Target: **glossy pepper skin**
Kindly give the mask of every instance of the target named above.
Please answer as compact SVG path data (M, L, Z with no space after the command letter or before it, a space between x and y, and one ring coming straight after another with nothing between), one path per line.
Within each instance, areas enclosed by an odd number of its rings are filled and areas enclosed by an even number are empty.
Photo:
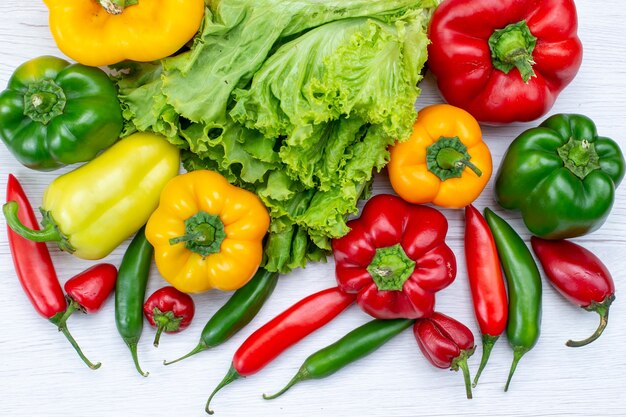
M34 308L39 314L57 327L69 341L85 364L92 369L100 368L100 363L93 363L87 359L67 328L67 324L63 318L67 310L67 303L62 290L48 249L45 243L31 241L22 237L7 226L8 242L17 276L24 291ZM15 201L20 205L16 214L22 223L26 226L37 230L38 226L34 212L24 191L17 178L9 174L6 190L7 201Z
M428 65L437 79L439 89L447 102L465 109L481 122L496 124L503 124L519 121L529 121L539 118L550 110L560 92L573 80L582 62L582 45L577 36L577 15L574 0L445 0L437 8L432 18L429 31Z
M152 326L157 327L157 332L153 344L157 348L159 344L160 336L162 332L171 333L179 332L185 329L190 325L195 313L195 306L192 298L187 294L181 292L170 286L166 286L156 291L148 297L143 306L143 312L145 317Z
M176 177L169 181L161 193L159 206L150 217L146 229L146 236L155 249L156 264L163 278L180 291L190 293L199 293L214 288L227 291L241 288L253 277L261 262L263 248L262 241L269 227L269 213L256 194L232 185L220 174L206 170L197 170Z
M465 208L465 230L464 243L467 272L471 291L474 311L482 335L483 349L480 366L475 376L473 386L477 384L479 377L487 363L493 346L506 327L508 316L508 305L507 294L494 238L485 219L474 206L470 205Z
M394 191L407 202L418 204L430 203L447 208L462 208L474 201L482 191L491 177L492 169L492 161L489 149L483 141L480 127L475 119L468 113L460 108L445 104L436 104L420 110L411 135L408 140L395 145L390 149L391 155L388 166L389 178Z
M250 376L258 372L287 349L307 336L330 322L354 302L355 296L344 292L338 288L328 288L305 298L296 303L257 330L246 339L234 354L230 369L208 398L205 409L208 414L214 414L209 405L215 394L225 386L236 380Z
M69 306L61 320L63 323L74 311L81 311L85 313L92 314L98 312L115 287L117 276L117 270L114 265L106 263L101 263L91 267L69 279L64 285L64 289L67 295Z
M533 348L539 338L541 321L541 305L542 287L540 273L530 251L522 239L508 223L488 208L485 208L485 217L492 232L504 272L507 279L509 295L509 306L507 328L507 338L513 349L514 357L504 391L507 391L516 368L517 364L524 354Z
M471 386L469 370L467 363L468 358L474 353L475 347L473 334L466 326L452 318L441 313L435 312L430 318L418 320L414 325L413 329L416 340L420 349L429 362L435 366L444 369L449 368L455 371L462 370L464 377L466 388L466 394L468 399L472 398Z
M93 66L101 66L113 64L126 60L146 62L160 59L173 54L190 41L200 27L206 6L202 0L45 0L49 13L49 26L57 45L62 52L71 58L83 64Z
M558 114L550 117L538 127L525 131L513 141L506 153L498 172L495 185L496 199L501 206L507 209L520 210L525 224L534 235L549 239L560 239L583 235L598 229L607 218L614 202L615 190L624 177L626 163L618 144L609 138L598 136L595 124L586 116L574 114Z
M334 343L310 355L304 362L296 374L283 389L273 395L263 395L264 399L274 399L281 395L297 383L304 380L324 378L333 374L349 364L354 362L372 353L394 337L412 325L415 320L409 319L379 320L375 319L353 330Z
M101 69L74 64L53 56L42 56L28 61L19 66L10 78L6 89L0 93L0 138L19 162L30 168L42 171L54 170L65 165L91 160L102 150L112 145L118 138L123 126L122 113L114 84Z
M549 281L557 290L561 294L572 303L588 311L597 312L600 316L600 325L591 337L580 341L569 340L566 345L570 347L579 347L587 345L599 338L607 325L610 306L615 299L615 287L613 279L609 271L599 258L588 250L577 244L566 240L554 241L546 240L533 236L531 240L532 247L540 262Z
M334 240L332 244L336 267L336 276L339 287L345 292L357 295L357 303L368 314L379 319L428 317L434 312L435 293L451 284L456 276L456 262L454 254L446 244L447 220L440 212L430 207L408 204L397 196L381 194L373 197L365 204L360 218L348 222L351 231L342 238Z
M161 191L167 182L178 174L180 162L179 151L162 136L150 133L137 133L121 140L90 162L54 180L45 191L41 208L44 228L40 231L34 231L20 224L15 215L17 205L9 201L2 209L10 227L22 236L35 241L52 241L57 243L61 249L69 252L80 258L93 260L103 258L144 225L157 206Z
M200 352L217 346L225 342L233 336L253 319L273 292L278 280L278 273L268 271L261 267L252 279L244 286L235 292L223 306L212 316L203 329L198 345L187 354L173 361L165 361L163 365L169 365L194 355Z

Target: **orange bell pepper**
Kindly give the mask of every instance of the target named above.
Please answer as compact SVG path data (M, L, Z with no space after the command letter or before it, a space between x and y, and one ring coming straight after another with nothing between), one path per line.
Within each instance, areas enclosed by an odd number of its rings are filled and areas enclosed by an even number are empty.
M235 290L246 284L256 272L262 259L263 247L262 243L270 222L268 211L255 194L232 185L218 173L206 170L199 170L177 176L168 182L161 194L159 206L149 219L145 231L146 237L153 246L157 268L165 280L182 292L196 293L215 288L222 290Z
M126 60L146 62L160 59L175 53L191 39L200 28L205 9L204 0L44 0L49 9L49 26L57 45L62 52L71 58L85 65L96 66L110 65Z
M448 208L462 208L474 201L485 187L492 173L492 161L490 151L482 139L482 133L476 120L465 110L446 104L431 105L420 110L411 135L407 141L396 144L391 149L391 156L388 168L391 184L396 193L407 202L418 204L429 203Z

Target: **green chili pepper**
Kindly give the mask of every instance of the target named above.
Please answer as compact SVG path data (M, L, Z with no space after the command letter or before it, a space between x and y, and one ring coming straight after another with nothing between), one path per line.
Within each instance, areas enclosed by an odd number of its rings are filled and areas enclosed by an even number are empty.
M416 321L411 319L401 319L385 320L375 319L353 330L334 343L314 353L307 358L291 381L281 390L273 395L263 395L264 399L273 399L281 395L298 382L304 380L324 378L331 375L347 365L372 353L392 338L412 325Z
M277 283L278 273L260 268L252 279L244 286L235 292L222 308L217 311L207 323L203 329L199 343L191 352L175 360L168 362L164 360L164 365L169 365L224 343L244 327L254 318L273 291Z
M123 126L123 118L115 86L102 69L72 63L53 56L42 56L26 62L17 68L8 83L7 89L0 93L0 138L18 161L30 168L43 171L56 169L64 165L91 160L101 151L116 142Z
M509 300L509 307L507 327L507 337L514 353L514 358L504 390L507 391L518 362L524 354L534 347L539 337L541 320L541 303L542 287L540 273L534 260L528 248L522 239L508 223L488 208L485 208L485 217L494 237L497 249L508 284Z
M137 370L143 376L149 376L145 373L140 368L137 355L137 346L143 329L143 306L146 288L152 259L153 249L145 237L144 226L136 234L125 253L119 269L115 294L115 313L117 329L130 350Z

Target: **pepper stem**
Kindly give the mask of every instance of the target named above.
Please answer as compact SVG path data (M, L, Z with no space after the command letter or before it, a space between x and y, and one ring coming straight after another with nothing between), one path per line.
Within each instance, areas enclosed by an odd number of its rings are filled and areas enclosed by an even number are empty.
M138 346L137 347L137 342L127 342L127 346L129 347L131 353L136 369L143 377L147 377L149 374L149 372L144 372L141 368L138 359L138 354L137 350Z
M101 362L92 363L83 353L80 347L73 337L69 331L65 322L60 322L65 313L60 313L50 318L50 321L57 326L60 332L62 332L67 339L75 350L79 356L88 367L93 370L97 369L101 366Z
M276 393L272 395L263 394L263 399L268 400L275 399L284 393L297 383L307 378L307 374L306 369L300 368L296 374L288 383L285 387Z
M188 353L183 356L171 361L164 361L163 364L165 365L169 365L180 361L196 354L208 349L209 348L205 343L201 341L195 348Z
M19 207L17 202L13 201L10 201L3 205L3 213L7 222L7 225L15 232L26 239L36 242L62 241L62 236L54 224L48 223L43 229L39 230L31 229L23 225L19 219L18 214Z
M245 378L240 374L238 373L232 364L229 370L221 382L217 386L211 394L208 399L206 405L205 410L209 415L213 415L214 411L210 409L210 403L215 394L225 386L240 378Z
M471 156L468 152L467 148L458 137L444 137L442 136L426 149L426 162L428 170L435 175L443 182L451 178L457 178L461 177L465 168L470 168L479 178L482 174L482 171L472 163L470 162Z
M138 3L138 0L98 0L101 6L109 13L114 15L118 15L122 13L127 6L133 5Z
M450 369L454 371L462 370L463 375L466 389L466 393L467 399L472 399L471 381L468 364L467 363L468 358L472 356L475 350L475 346L471 348L463 350L461 352L452 362Z
M483 334L482 337L483 345L481 361L477 372L475 376L474 381L472 385L475 388L477 385L480 376L487 363L494 345L497 340L498 340L499 336L492 336L487 334Z
M157 331L154 339L153 344L154 347L158 347L161 335L166 326L166 324L164 323L160 323L157 328Z
M73 313L78 310L82 310L80 304L70 298L66 296L67 300L68 298L69 303L67 308L63 314L59 319L57 323L59 331L61 331L61 328L66 322Z
M199 212L185 220L185 234L181 236L169 239L170 245L175 245L180 243L184 243L186 248L193 252L200 254L203 258L221 250L221 245L226 236L224 225L220 217L200 210Z
M514 357L510 370L504 390L506 392L507 392L514 373L516 369L517 365L519 361L522 357L528 350L527 348L516 347L513 349L514 353Z
M594 333L589 337L585 339L580 341L576 341L570 340L565 343L569 347L581 347L586 345L594 341L600 337L606 327L608 323L609 308L611 304L615 299L615 295L611 294L611 295L605 298L601 303L593 302L586 310L590 311L594 311L598 313L600 317L600 323L598 327Z
M508 25L502 29L495 30L489 39L489 45L491 52L493 66L497 69L507 74L514 68L518 69L523 81L527 83L530 79L536 75L532 67L535 63L532 54L536 45L537 39L531 32L526 22L522 21Z

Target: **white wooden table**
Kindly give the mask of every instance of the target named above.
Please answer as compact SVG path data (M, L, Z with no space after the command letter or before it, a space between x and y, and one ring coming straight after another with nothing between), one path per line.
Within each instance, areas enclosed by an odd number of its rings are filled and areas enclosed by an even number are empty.
M567 303L548 284L544 285L542 334L537 346L522 359L508 394L502 390L513 354L504 337L497 343L472 401L466 401L461 374L433 368L422 356L409 330L369 357L324 380L303 382L275 401L264 401L261 392L273 393L287 382L310 353L329 344L369 318L356 307L350 308L332 323L285 353L255 377L233 383L214 398L213 406L218 416L291 416L314 415L351 416L521 416L626 415L626 354L626 300L621 291L626 287L626 185L621 185L609 220L599 231L576 240L601 257L615 276L618 297L612 308L608 328L598 341L581 349L567 348L563 343L569 338L584 338L594 331L599 318ZM227 299L229 294L215 292L194 296L198 313L191 327L177 336L164 335L158 350L152 347L153 330L146 324L139 348L141 364L151 375L144 379L134 370L128 350L115 330L113 300L109 299L102 312L92 316L77 315L69 320L69 327L88 357L104 364L96 372L86 368L60 333L35 313L17 282L5 234L0 235L0 416L203 416L206 398L227 370L234 351L252 331L305 295L334 285L333 262L312 265L281 278L273 296L250 325L223 346L165 368L161 361L179 356L195 346L204 323ZM616 139L626 151L626 43L624 39L625 4L620 0L578 0L580 35L585 49L583 65L576 79L562 94L551 112L580 112L594 118L601 134ZM47 10L40 0L1 0L0 5L0 85L3 89L13 70L25 60L44 54L61 56L47 28ZM464 224L462 211L445 210L450 226L448 241L458 257L458 275L455 283L438 295L438 309L468 324L480 340L471 305L462 248ZM44 188L63 170L50 173L33 172L17 163L4 146L0 144L0 193L4 197L7 174L13 173L20 179L36 208L40 204ZM492 151L496 168L511 140L531 124L484 129L484 135ZM62 282L92 264L51 248L54 261ZM425 80L418 107L441 101L430 77ZM475 205L494 207L492 180ZM517 213L503 214L527 240L529 236ZM153 267L148 294L166 284ZM375 180L376 193L391 191L384 173ZM126 243L104 260L119 265ZM470 360L471 371L477 370L481 349ZM0 230L6 226L0 215Z

